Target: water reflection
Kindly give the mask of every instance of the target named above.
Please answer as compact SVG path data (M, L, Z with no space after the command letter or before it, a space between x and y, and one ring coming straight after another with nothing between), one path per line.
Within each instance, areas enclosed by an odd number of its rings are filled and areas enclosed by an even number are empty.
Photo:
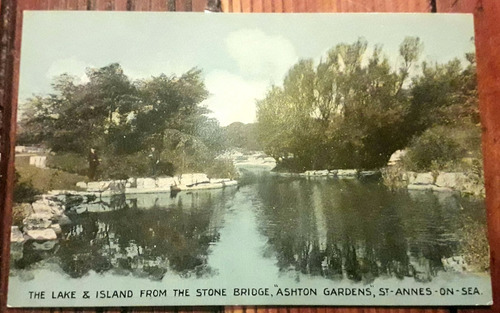
M91 271L148 278L160 281L167 272L183 277L222 277L235 274L221 266L227 259L243 263L230 268L237 269L259 264L270 267L257 271L270 273L277 268L280 272L294 275L298 281L302 275L320 277L331 280L348 280L358 282L371 282L380 277L410 277L417 281L428 282L444 270L442 259L459 254L459 240L457 233L467 218L484 221L484 208L482 202L461 198L453 194L391 192L377 182L362 182L355 180L288 178L264 174L246 178L240 189L232 188L176 194L149 194L98 199L91 203L74 202L70 214L72 223L63 227L62 238L57 242L28 242L17 248L12 269L36 270L41 261L57 263L64 272L74 278L82 277ZM241 259L230 257L236 252L211 247L241 248ZM263 253L246 253L261 246ZM219 236L223 228L225 237ZM241 216L245 221L234 219Z
M169 194L149 194L124 197L104 198L89 205L80 204L72 208L70 216L72 224L63 227L63 238L59 243L48 249L40 249L36 242L25 242L22 257L14 263L15 268L23 269L31 267L40 260L54 257L64 272L75 278L83 276L92 270L98 273L102 273L112 270L115 274L126 275L147 276L155 280L160 280L168 270L185 277L194 276L198 277L211 275L211 270L207 263L209 243L217 241L225 202L235 194L235 188L218 191L202 191L194 193L183 193L171 198Z
M342 181L330 179L316 179L312 180L277 177L271 177L260 181L257 190L261 204L261 227L277 256L279 269L283 271L296 270L309 275L319 275L336 280L345 278L354 281L371 282L379 276L412 277L417 281L429 281L443 269L442 259L458 254L459 242L457 235L465 215L475 215L474 219L480 219L483 206L482 202L463 199L453 194L447 194L392 192L380 184L362 182L355 180Z

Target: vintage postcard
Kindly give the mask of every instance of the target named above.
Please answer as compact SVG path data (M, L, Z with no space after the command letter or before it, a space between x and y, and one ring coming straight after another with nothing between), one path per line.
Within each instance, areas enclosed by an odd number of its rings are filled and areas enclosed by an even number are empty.
M23 22L16 157L16 188L14 196L8 302L13 307L216 305L488 305L492 302L480 138L473 23L472 15L408 14L239 14L25 11Z

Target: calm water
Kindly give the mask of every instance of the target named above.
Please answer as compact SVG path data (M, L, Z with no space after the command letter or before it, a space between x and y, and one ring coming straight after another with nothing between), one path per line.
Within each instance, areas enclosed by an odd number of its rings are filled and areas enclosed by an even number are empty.
M22 272L25 281L35 279L37 271L44 268L74 278L84 277L92 272L160 281L167 275L188 279L199 278L244 281L260 276L285 276L297 281L306 278L370 283L379 277L408 278L418 282L430 282L446 270L441 259L460 255L459 231L467 220L485 221L483 201L476 201L445 193L411 192L392 192L379 183L327 178L286 178L263 173L244 176L242 187L210 191L182 192L174 196L169 194L152 194L103 199L105 204L91 210L76 206L69 215L73 224L63 226L63 233L59 241L45 243L27 242L23 245L13 246L12 273Z

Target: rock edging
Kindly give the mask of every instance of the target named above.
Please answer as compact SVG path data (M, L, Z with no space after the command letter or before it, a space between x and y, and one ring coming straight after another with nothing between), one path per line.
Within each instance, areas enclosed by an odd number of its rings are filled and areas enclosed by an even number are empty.
M391 188L405 188L409 190L416 190L442 192L458 192L465 195L469 195L479 197L485 197L485 190L481 175L475 173L457 172L429 172L419 173L411 171L404 171L397 168L390 167L382 169L382 175L384 183Z

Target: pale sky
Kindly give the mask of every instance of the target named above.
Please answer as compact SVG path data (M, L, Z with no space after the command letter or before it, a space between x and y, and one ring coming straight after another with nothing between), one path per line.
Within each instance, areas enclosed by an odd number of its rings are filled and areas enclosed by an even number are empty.
M458 14L258 14L115 12L25 11L22 40L21 67L19 98L21 103L33 95L44 95L50 92L52 79L59 74L68 73L86 82L85 69L89 67L101 67L116 62L120 63L126 75L133 79L140 79L159 75L163 73L180 75L194 66L202 69L205 81L210 97L203 103L212 111L211 116L217 118L222 126L238 121L246 123L255 122L255 99L262 99L271 84L281 84L288 69L299 59L312 58L318 61L331 48L340 43L351 43L363 36L372 48L374 44L383 44L383 50L391 59L391 63L395 68L398 61L399 45L406 36L419 36L425 44L421 59L433 62L445 62L456 57L462 58L466 52L474 51L472 15Z

